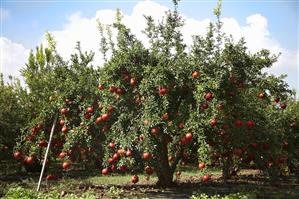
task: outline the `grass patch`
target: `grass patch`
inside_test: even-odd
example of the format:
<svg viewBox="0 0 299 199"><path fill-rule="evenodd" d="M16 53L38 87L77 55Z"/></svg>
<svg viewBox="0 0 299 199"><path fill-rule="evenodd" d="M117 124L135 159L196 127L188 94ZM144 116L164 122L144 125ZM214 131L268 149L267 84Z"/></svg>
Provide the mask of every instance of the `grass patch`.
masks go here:
<svg viewBox="0 0 299 199"><path fill-rule="evenodd" d="M149 178L143 173L139 173L139 182L135 185L131 183L131 178L132 174L111 174L107 176L103 176L97 170L85 171L71 171L62 174L58 180L54 181L49 181L43 180L41 188L41 195L45 198L65 198L119 198L117 197L140 198L144 197L153 198L175 198L177 199L188 198L193 195L200 198L205 198L204 194L211 196L219 194L222 196L235 193L247 193L251 192L262 197L272 194L271 196L281 198L280 196L290 196L287 198L299 198L299 191L298 183L291 179L280 184L278 190L276 186L272 186L260 180L265 178L258 178L254 176L259 173L255 170L244 170L239 177L233 179L224 185L220 179L221 171L218 169L205 169L202 173L197 167L185 166L179 166L177 170L182 172L178 179L175 175L174 180L178 183L178 187L167 189L159 189L154 186L158 178L154 175ZM35 192L38 180L38 174L30 174L22 177L15 181L11 180L3 181L0 180L0 197L3 196L11 189L31 195L27 191ZM212 177L211 182L205 183L201 183L201 176L208 172ZM19 187L26 190L15 190Z"/></svg>

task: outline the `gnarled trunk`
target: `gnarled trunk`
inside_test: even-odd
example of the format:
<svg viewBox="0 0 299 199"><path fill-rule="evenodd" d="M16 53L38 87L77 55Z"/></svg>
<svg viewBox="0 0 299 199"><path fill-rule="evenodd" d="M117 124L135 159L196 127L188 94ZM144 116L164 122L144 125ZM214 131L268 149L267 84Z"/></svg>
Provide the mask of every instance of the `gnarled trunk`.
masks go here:
<svg viewBox="0 0 299 199"><path fill-rule="evenodd" d="M162 187L170 187L174 185L173 179L173 175L177 165L181 157L180 155L177 156L171 165L169 164L168 159L168 155L167 144L166 140L164 136L162 136L161 139L161 141L157 149L159 152L158 157L157 155L158 163L156 170L157 175L158 179L157 186Z"/></svg>
<svg viewBox="0 0 299 199"><path fill-rule="evenodd" d="M167 167L162 168L163 165L161 163L161 167L157 171L158 182L157 180L157 186L162 187L170 187L174 185L173 178L173 172L170 171L170 167L168 165L168 169Z"/></svg>
<svg viewBox="0 0 299 199"><path fill-rule="evenodd" d="M227 180L230 179L231 175L230 174L231 161L229 157L228 159L223 158L222 161L222 175L224 183L226 183Z"/></svg>

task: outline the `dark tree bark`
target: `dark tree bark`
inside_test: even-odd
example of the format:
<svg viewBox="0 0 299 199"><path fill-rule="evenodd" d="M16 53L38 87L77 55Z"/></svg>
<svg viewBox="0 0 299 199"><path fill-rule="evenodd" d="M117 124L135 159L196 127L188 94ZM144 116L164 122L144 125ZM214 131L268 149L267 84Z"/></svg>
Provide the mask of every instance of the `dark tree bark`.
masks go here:
<svg viewBox="0 0 299 199"><path fill-rule="evenodd" d="M230 179L231 176L230 173L231 175L230 171L231 163L231 159L229 158L227 159L223 158L222 161L222 174L224 183L226 183L228 179Z"/></svg>
<svg viewBox="0 0 299 199"><path fill-rule="evenodd" d="M174 185L173 179L173 175L176 169L176 167L181 158L181 153L178 153L178 155L176 155L175 159L171 165L170 165L168 160L167 135L163 134L159 137L159 145L158 143L157 150L159 151L158 160L158 164L156 170L157 175L158 179L157 186L162 187L170 187ZM186 93L187 89L182 89L178 95L174 102L174 106L168 110L168 112L172 112L173 109L173 113L177 112L181 103L182 103L183 99L186 98L186 97L188 93Z"/></svg>
<svg viewBox="0 0 299 199"><path fill-rule="evenodd" d="M161 136L161 141L157 149L159 151L159 155L157 157L159 161L156 171L158 179L157 186L162 187L170 187L175 185L175 183L173 181L173 175L175 171L176 167L178 163L181 158L181 154L177 155L175 158L175 159L171 165L169 164L168 160L168 156L167 143L164 135Z"/></svg>

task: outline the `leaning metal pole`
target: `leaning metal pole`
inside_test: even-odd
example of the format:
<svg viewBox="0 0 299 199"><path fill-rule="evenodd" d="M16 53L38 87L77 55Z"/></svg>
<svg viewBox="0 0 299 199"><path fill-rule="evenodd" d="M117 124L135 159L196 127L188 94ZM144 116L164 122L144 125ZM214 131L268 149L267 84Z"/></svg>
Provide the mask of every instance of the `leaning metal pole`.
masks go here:
<svg viewBox="0 0 299 199"><path fill-rule="evenodd" d="M37 192L39 192L42 179L44 173L45 165L46 167L47 158L49 150L51 144L52 138L55 128L57 122L58 114L57 112L55 116L55 117L51 130L49 139L46 151L44 158L42 169L40 175L39 182L38 180Z"/></svg>

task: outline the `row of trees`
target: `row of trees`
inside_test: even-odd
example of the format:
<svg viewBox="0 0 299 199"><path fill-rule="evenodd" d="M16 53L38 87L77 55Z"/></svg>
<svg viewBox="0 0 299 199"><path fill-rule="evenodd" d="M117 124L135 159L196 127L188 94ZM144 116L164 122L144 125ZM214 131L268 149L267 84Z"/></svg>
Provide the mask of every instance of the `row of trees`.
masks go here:
<svg viewBox="0 0 299 199"><path fill-rule="evenodd" d="M155 171L158 177L158 186L172 186L173 175L179 162L195 156L201 167L210 166L218 166L222 168L224 180L236 175L240 168L253 166L266 172L273 178L277 178L280 173L296 172L299 157L298 144L298 122L299 106L282 77L275 77L262 72L264 68L270 67L279 58L265 49L253 54L248 52L244 39L236 42L221 32L220 6L215 8L216 23L210 23L206 37L196 35L189 50L183 40L183 36L179 29L184 25L175 1L175 10L167 12L163 21L156 23L150 16L146 17L147 27L144 31L148 38L151 47L146 48L130 31L122 22L120 12L117 12L115 23L110 26L99 24L99 30L102 36L100 44L102 55L113 54L101 68L92 67L93 53L81 52L79 42L77 46L78 53L71 56L70 61L65 61L59 56L54 39L47 33L49 48L37 47L35 54L31 51L28 62L22 71L29 93L18 86L10 88L2 83L2 87L14 90L24 94L26 101L20 103L18 97L15 109L21 112L14 131L22 129L15 146L14 158L28 165L39 164L43 157L49 136L50 129L56 113L60 113L55 131L48 162L62 161L64 169L69 169L72 162L79 162L86 166L96 166L101 168L104 175L117 170L122 172L129 171L133 173L139 172L142 167L149 176ZM117 43L112 40L112 27L117 33ZM139 177L133 176L132 181L137 182ZM108 38L103 36L108 29Z"/></svg>

